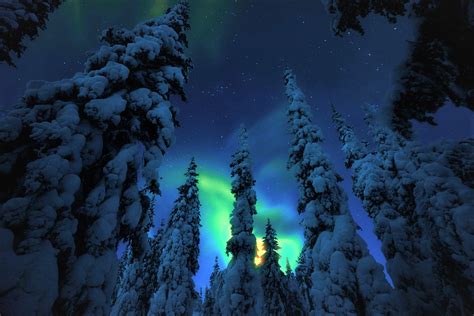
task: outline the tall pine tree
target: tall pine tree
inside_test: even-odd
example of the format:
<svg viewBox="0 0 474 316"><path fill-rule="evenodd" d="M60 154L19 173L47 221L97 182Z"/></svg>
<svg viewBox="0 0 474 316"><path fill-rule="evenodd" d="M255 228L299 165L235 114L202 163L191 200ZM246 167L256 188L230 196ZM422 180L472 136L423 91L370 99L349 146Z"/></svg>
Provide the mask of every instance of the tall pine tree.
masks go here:
<svg viewBox="0 0 474 316"><path fill-rule="evenodd" d="M206 290L204 305L204 309L203 313L207 316L216 316L221 315L219 307L217 303L217 297L219 289L222 287L222 275L219 264L218 257L216 256L212 272L210 276L210 288Z"/></svg>
<svg viewBox="0 0 474 316"><path fill-rule="evenodd" d="M286 303L287 293L284 282L284 276L279 263L280 256L277 252L280 248L275 230L272 226L269 218L266 226L265 235L263 239L263 244L265 251L263 255L263 262L260 268L264 298L263 311L263 315L275 316L286 315L287 313L285 307Z"/></svg>
<svg viewBox="0 0 474 316"><path fill-rule="evenodd" d="M304 306L309 306L309 303L304 303L305 297L301 287L299 285L290 265L288 258L286 260L286 270L284 283L285 285L285 295L284 301L286 314L289 315L300 316L307 315L310 309Z"/></svg>
<svg viewBox="0 0 474 316"><path fill-rule="evenodd" d="M397 291L411 314L458 314L469 313L473 307L471 303L473 278L466 263L472 260L470 253L468 226L460 223L456 219L464 216L466 210L472 207L474 201L467 197L466 193L472 191L455 172L449 169L449 152L456 144L447 143L425 146L420 146L410 142L406 142L378 119L373 107L369 107L366 119L377 149L362 156L353 163L353 184L354 192L361 200L370 217L374 219L375 233L382 242L382 250L387 260L387 269L392 278ZM346 147L349 134L355 137L352 129L336 112L334 118L342 142ZM462 238L452 238L452 236L465 236Z"/></svg>
<svg viewBox="0 0 474 316"><path fill-rule="evenodd" d="M289 163L289 167L293 169L299 186L300 194L298 209L303 215L302 223L305 229L304 259L307 265L310 260L311 295L312 305L311 314L362 314L394 314L397 309L390 303L393 298L390 287L384 276L382 267L376 263L368 252L366 244L356 232L357 227L348 210L346 197L338 183L343 179L333 169L321 147L322 137L320 130L314 125L304 95L298 87L294 75L289 70L285 74L286 93L290 104L287 112L289 129L292 136Z"/></svg>
<svg viewBox="0 0 474 316"><path fill-rule="evenodd" d="M205 291L205 295L203 305L203 315L206 316L211 316L215 315L213 311L214 309L215 304L215 300L213 296L209 287L206 287Z"/></svg>
<svg viewBox="0 0 474 316"><path fill-rule="evenodd" d="M180 2L163 16L138 25L133 30L110 28L102 34L103 46L86 61L85 71L65 80L30 85L19 105L0 119L0 232L1 248L0 279L9 281L4 285L0 299L0 310L7 314L13 310L24 315L43 314L109 314L113 292L117 278L117 246L120 240L129 239L137 232L142 232L144 210L140 202L141 196L138 186L138 178L142 178L152 194L159 194L159 175L157 170L166 151L173 144L177 110L170 102L171 95L184 96L184 87L191 64L185 54L188 7L187 2Z"/></svg>
<svg viewBox="0 0 474 316"><path fill-rule="evenodd" d="M215 285L218 280L217 279L221 271L220 269L218 257L216 255L213 267L213 271L210 276L210 285L213 286Z"/></svg>
<svg viewBox="0 0 474 316"><path fill-rule="evenodd" d="M345 164L346 168L351 168L355 161L359 160L366 156L368 150L366 144L359 141L352 128L346 124L343 118L333 105L331 105L332 111L333 113L332 118L336 126L338 132L339 138L343 145L342 148L343 152L345 155Z"/></svg>
<svg viewBox="0 0 474 316"><path fill-rule="evenodd" d="M195 316L199 316L203 315L203 298L202 287L199 292L196 292L196 297L194 302L194 306L192 315Z"/></svg>
<svg viewBox="0 0 474 316"><path fill-rule="evenodd" d="M164 231L164 222L162 221L161 225L158 229L156 235L152 238L147 237L145 244L148 250L144 253L140 252L133 252L131 244L129 244L121 260L119 268L119 277L116 285L112 302L112 306L111 315L127 315L131 314L138 315L146 315L149 309L150 298L158 286L157 281L157 273L159 266L159 260L161 253L161 244ZM152 202L149 207L153 207Z"/></svg>
<svg viewBox="0 0 474 316"><path fill-rule="evenodd" d="M414 180L414 199L416 203L415 211L419 216L423 225L424 234L422 242L429 245L431 257L434 262L434 278L440 286L436 287L438 312L448 315L469 315L474 313L474 275L472 267L474 260L474 223L472 215L474 208L474 189L468 185L452 167L449 161L452 153L461 147L471 152L471 158L474 151L474 143L471 138L471 142L444 141L433 145L415 147L412 154L420 165L412 176ZM469 152L465 152L468 156L462 157L466 160L465 167L469 167Z"/></svg>
<svg viewBox="0 0 474 316"><path fill-rule="evenodd" d="M143 275L144 275L143 279L146 280L144 289L143 294L142 300L146 306L145 311L148 312L152 295L153 295L158 287L158 280L157 280L160 263L160 258L163 250L164 236L166 227L167 226L163 218L157 231L155 235L150 242L150 248L145 257L143 261Z"/></svg>
<svg viewBox="0 0 474 316"><path fill-rule="evenodd" d="M231 214L231 237L227 243L226 252L232 254L232 258L228 266L223 272L223 285L219 290L217 295L218 305L223 316L260 315L261 295L260 281L256 269L254 261L256 253L256 239L253 233L253 217L256 213L256 194L253 188L255 181L252 175L247 131L243 126L240 131L240 148L232 157L233 159L230 165L233 179L232 184L232 192L235 197L234 207Z"/></svg>
<svg viewBox="0 0 474 316"><path fill-rule="evenodd" d="M191 315L193 310L196 296L194 288L193 276L197 273L199 266L198 261L200 241L200 206L197 173L197 166L193 157L186 173L186 182L178 189L179 195L171 212L163 239L163 247L159 262L157 278L158 287L151 299L148 316L163 315Z"/></svg>
<svg viewBox="0 0 474 316"><path fill-rule="evenodd" d="M310 252L303 248L299 256L297 261L297 265L295 269L295 279L297 287L297 294L301 301L302 309L308 313L312 310L314 310L312 301L310 291L312 287L311 275L312 267L312 262L309 257L307 261L306 255Z"/></svg>
<svg viewBox="0 0 474 316"><path fill-rule="evenodd" d="M133 231L129 234L127 252L120 264L118 283L116 285L112 305L111 315L126 315L130 314L139 315L146 315L148 307L148 298L146 292L146 288L149 281L145 273L145 259L150 250L150 244L148 232L152 225L153 216L154 200L148 196L151 193L146 190L140 191L140 202L143 210L138 227L142 229Z"/></svg>
<svg viewBox="0 0 474 316"><path fill-rule="evenodd" d="M286 257L285 274L286 277L289 278L294 277L294 274L289 261L288 257Z"/></svg>

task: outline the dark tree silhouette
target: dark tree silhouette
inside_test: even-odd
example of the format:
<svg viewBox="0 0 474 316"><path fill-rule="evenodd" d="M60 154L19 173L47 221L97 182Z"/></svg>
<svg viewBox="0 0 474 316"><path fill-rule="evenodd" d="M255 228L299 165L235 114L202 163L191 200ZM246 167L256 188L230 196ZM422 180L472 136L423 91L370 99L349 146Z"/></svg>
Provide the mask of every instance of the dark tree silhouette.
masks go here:
<svg viewBox="0 0 474 316"><path fill-rule="evenodd" d="M0 2L0 61L4 61L10 65L14 66L13 58L21 56L26 48L24 42L26 38L33 39L37 37L40 29L45 29L49 14L53 12L59 5L63 3L63 0L9 0Z"/></svg>
<svg viewBox="0 0 474 316"><path fill-rule="evenodd" d="M334 23L333 27L335 34L341 36L347 31L351 29L363 34L364 31L359 20L372 13L386 16L390 22L396 22L396 17L406 15L421 18L416 40L410 44L411 50L406 62L400 67L392 102L392 126L406 138L412 138L411 119L436 124L432 115L448 101L457 106L462 106L474 111L474 46L472 42L474 35L474 2L469 0L418 0L414 1L400 0L372 0L360 1L338 0L323 1L329 13L334 16Z"/></svg>
<svg viewBox="0 0 474 316"><path fill-rule="evenodd" d="M287 302L285 300L288 296L284 281L285 274L281 270L279 262L280 256L278 252L280 248L275 230L268 219L266 226L265 235L263 239L263 243L265 251L263 255L263 262L260 268L260 272L262 277L262 283L264 298L263 315L274 316L283 316L287 314L285 307Z"/></svg>
<svg viewBox="0 0 474 316"><path fill-rule="evenodd" d="M393 100L393 111L392 122L395 128L406 137L410 138L412 134L410 119L414 119L435 125L436 123L432 115L448 101L457 106L462 106L474 111L474 52L474 46L471 41L474 37L474 27L470 11L474 10L474 5L473 1L457 0L425 0L415 5L414 12L423 18L418 31L418 38L411 44L411 53L408 59L402 67Z"/></svg>

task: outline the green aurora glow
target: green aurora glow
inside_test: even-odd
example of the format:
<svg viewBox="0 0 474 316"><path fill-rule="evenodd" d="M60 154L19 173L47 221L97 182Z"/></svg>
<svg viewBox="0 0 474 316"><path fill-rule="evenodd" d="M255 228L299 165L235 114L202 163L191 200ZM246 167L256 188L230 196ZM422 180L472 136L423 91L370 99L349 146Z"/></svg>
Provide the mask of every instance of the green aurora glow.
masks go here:
<svg viewBox="0 0 474 316"><path fill-rule="evenodd" d="M66 30L72 34L73 41L70 42L76 47L91 46L98 36L98 32L107 27L116 25L130 27L143 20L161 16L164 12L176 2L175 0L139 0L135 1L123 0L68 0L60 7L52 18L58 18L62 21L60 30ZM201 0L197 2L191 2L191 10L190 23L192 27L188 34L191 52L200 52L213 58L218 58L223 40L226 34L229 17L224 16L230 5L229 1Z"/></svg>
<svg viewBox="0 0 474 316"><path fill-rule="evenodd" d="M210 261L216 254L226 265L232 257L225 254L226 243L231 236L230 215L233 207L234 197L231 192L231 182L230 177L204 167L198 167L199 179L200 200L202 205L201 212L202 229L201 230L201 253L211 257ZM255 217L254 230L257 240L257 245L261 248L263 235L267 218L269 218L277 231L278 238L281 248L279 252L281 256L280 263L283 269L285 269L286 259L288 259L292 267L296 266L297 259L302 248L303 242L299 227L294 227L294 229L279 229L279 227L284 227L287 223L283 222L290 220L297 222L294 209L290 206L272 202L259 192L257 186L257 214ZM163 189L164 195L167 195L172 185L176 194L176 188L184 178L176 172L171 170L168 174L164 174L162 178L167 179ZM263 254L260 248L259 255Z"/></svg>

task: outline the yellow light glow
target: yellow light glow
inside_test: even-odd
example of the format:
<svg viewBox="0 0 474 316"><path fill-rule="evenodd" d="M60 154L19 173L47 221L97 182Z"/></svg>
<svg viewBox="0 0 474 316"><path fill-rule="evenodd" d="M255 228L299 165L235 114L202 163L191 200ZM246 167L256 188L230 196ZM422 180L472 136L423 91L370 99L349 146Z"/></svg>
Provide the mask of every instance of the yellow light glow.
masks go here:
<svg viewBox="0 0 474 316"><path fill-rule="evenodd" d="M262 238L257 238L257 242L256 244L257 248L255 260L254 261L256 266L260 266L263 262L263 256L266 251L265 251L263 242Z"/></svg>

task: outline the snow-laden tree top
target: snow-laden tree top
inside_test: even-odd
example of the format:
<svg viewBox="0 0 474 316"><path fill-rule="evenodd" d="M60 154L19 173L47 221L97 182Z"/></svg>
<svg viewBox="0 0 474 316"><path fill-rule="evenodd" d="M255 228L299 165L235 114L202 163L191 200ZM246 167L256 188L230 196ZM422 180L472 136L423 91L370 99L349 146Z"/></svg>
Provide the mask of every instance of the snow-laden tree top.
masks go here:
<svg viewBox="0 0 474 316"><path fill-rule="evenodd" d="M226 251L235 257L242 253L252 256L252 261L255 254L255 237L253 234L253 215L257 214L256 207L256 193L253 187L255 183L251 169L251 162L248 144L248 135L246 127L241 127L239 139L240 147L238 151L232 155L232 161L230 165L231 169L232 183L232 192L235 197L234 208L231 214L231 230L232 236L227 244Z"/></svg>
<svg viewBox="0 0 474 316"><path fill-rule="evenodd" d="M178 316L190 315L194 306L195 294L193 277L199 268L198 260L200 248L200 206L197 173L197 166L193 157L186 172L186 182L178 188L179 196L176 200L168 220L168 224L162 242L163 247L157 271L157 287L150 302L149 316L162 315L174 315Z"/></svg>
<svg viewBox="0 0 474 316"><path fill-rule="evenodd" d="M54 304L54 314L108 314L116 278L117 264L116 251L119 240L140 240L149 225L144 215L148 211L142 201L143 194L137 179L142 178L148 194L158 194L160 177L158 171L164 154L174 141L174 130L178 126L177 109L169 101L171 96L178 95L184 98L184 86L191 66L190 59L185 55L188 6L183 0L162 16L138 25L133 29L109 28L101 35L103 45L87 60L84 71L76 74L72 78L51 82L32 82L18 105L0 119L0 239L7 240L2 257L7 258L0 270L0 278L14 280L1 292L8 293L0 298L0 310L5 311L21 308L21 314L51 314Z"/></svg>
<svg viewBox="0 0 474 316"><path fill-rule="evenodd" d="M294 75L291 70L287 70L284 75L286 96L287 95L289 103L287 113L289 132L292 138L290 145L290 153L288 163L288 168L295 168L295 172L303 174L305 171L301 164L304 155L305 149L308 144L316 144L322 141L323 137L321 131L316 125L312 124L312 118L310 109L306 101L303 93L298 86ZM310 200L311 199L303 191L300 195L298 203L298 212L302 213Z"/></svg>
<svg viewBox="0 0 474 316"><path fill-rule="evenodd" d="M354 162L364 157L367 153L367 149L365 144L361 143L355 134L353 128L347 124L339 112L338 113L336 109L333 105L332 108L333 114L332 118L336 126L339 135L339 139L343 145L342 149L345 155L345 166L350 169Z"/></svg>

